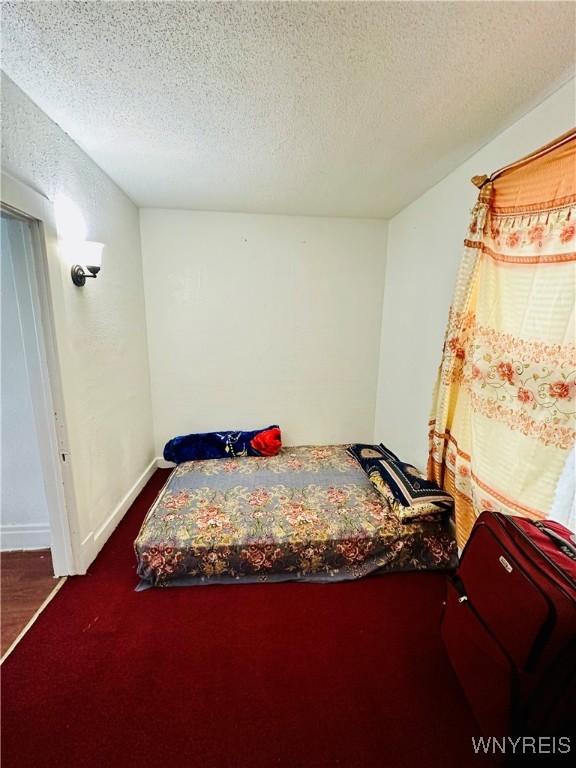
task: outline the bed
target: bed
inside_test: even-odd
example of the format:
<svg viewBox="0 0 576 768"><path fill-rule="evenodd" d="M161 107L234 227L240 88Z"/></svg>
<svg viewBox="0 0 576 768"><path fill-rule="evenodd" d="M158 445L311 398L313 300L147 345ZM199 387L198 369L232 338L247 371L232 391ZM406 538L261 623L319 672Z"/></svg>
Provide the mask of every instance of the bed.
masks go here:
<svg viewBox="0 0 576 768"><path fill-rule="evenodd" d="M135 542L139 587L294 580L311 581L334 581L354 579L380 571L447 570L457 566L457 549L450 521L403 523L377 492L356 460L347 454L345 446L287 447L274 457L249 457L187 462L176 467L145 518Z"/></svg>

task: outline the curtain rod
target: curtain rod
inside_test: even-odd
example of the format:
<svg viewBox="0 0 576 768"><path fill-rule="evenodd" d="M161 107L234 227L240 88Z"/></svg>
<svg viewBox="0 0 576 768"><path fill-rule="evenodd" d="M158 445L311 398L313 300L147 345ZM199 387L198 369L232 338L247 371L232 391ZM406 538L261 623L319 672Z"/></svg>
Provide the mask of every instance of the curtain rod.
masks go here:
<svg viewBox="0 0 576 768"><path fill-rule="evenodd" d="M571 140L576 139L576 128L573 128L554 140L516 161L493 172L490 176L486 175L479 175L472 177L471 182L480 189L485 184L493 181L507 171L517 168L554 150Z"/></svg>

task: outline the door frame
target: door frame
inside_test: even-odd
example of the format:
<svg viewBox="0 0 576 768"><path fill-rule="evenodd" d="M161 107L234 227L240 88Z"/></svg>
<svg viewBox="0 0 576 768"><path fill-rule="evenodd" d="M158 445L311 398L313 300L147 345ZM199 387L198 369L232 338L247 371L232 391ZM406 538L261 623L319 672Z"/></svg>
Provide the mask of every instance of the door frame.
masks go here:
<svg viewBox="0 0 576 768"><path fill-rule="evenodd" d="M79 530L68 426L62 380L62 349L57 332L57 302L62 303L62 283L59 273L62 267L59 254L53 207L50 201L40 193L2 171L0 201L7 213L30 223L33 242L32 252L27 254L22 264L13 265L18 272L23 301L32 309L23 329L26 363L29 371L37 432L49 513L52 559L55 576L63 576L85 572L79 537Z"/></svg>

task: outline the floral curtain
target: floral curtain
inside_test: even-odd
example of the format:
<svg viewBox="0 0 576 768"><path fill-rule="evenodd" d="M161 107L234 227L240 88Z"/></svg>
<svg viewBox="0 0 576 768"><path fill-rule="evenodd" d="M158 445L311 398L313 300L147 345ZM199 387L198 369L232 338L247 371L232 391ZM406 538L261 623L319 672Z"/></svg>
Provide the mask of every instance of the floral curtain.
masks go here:
<svg viewBox="0 0 576 768"><path fill-rule="evenodd" d="M454 496L458 544L463 547L478 514L485 509L545 519L551 512L559 479L576 436L576 341L575 337L576 235L576 131L492 177L474 180L481 189L471 220L448 323L441 365L435 391L430 427L429 475Z"/></svg>

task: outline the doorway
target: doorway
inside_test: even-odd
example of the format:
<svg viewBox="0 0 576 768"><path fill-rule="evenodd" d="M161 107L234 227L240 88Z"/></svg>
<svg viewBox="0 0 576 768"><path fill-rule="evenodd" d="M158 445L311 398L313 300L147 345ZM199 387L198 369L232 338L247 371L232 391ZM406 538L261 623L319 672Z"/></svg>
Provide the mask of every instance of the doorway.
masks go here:
<svg viewBox="0 0 576 768"><path fill-rule="evenodd" d="M50 548L50 528L48 506L35 414L31 381L32 370L27 361L27 351L24 333L29 323L30 308L27 304L25 286L20 284L25 275L20 268L26 250L32 247L30 223L2 210L0 227L1 239L0 254L1 262L1 429L2 471L0 540L2 551L29 550L46 550Z"/></svg>
<svg viewBox="0 0 576 768"><path fill-rule="evenodd" d="M47 290L46 275L42 273L42 230L40 221L2 204L0 209L1 375L1 426L0 543L2 566L2 609L3 627L2 652L28 623L58 585L54 577L74 572L65 496L65 478L61 468L66 459L66 452L60 450L56 424L58 414L55 407L54 384L50 369L46 342L50 331L51 319L42 300L42 293Z"/></svg>

